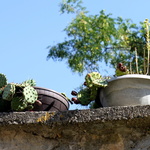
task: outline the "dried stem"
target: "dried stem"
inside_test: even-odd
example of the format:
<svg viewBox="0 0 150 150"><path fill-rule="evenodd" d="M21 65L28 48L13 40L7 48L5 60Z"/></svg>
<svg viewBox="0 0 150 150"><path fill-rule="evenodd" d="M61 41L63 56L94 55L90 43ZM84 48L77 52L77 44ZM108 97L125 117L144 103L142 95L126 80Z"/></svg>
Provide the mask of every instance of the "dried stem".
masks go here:
<svg viewBox="0 0 150 150"><path fill-rule="evenodd" d="M130 62L130 74L132 74L132 62Z"/></svg>
<svg viewBox="0 0 150 150"><path fill-rule="evenodd" d="M144 72L142 73L146 74L146 61L145 56L146 58L145 49L144 47L144 52L143 56L144 60L143 64L144 68Z"/></svg>
<svg viewBox="0 0 150 150"><path fill-rule="evenodd" d="M138 57L137 52L137 48L135 46L135 56L136 68L136 73L139 74L138 67Z"/></svg>
<svg viewBox="0 0 150 150"><path fill-rule="evenodd" d="M145 23L146 27L146 47L148 52L147 61L147 73L145 74L149 74L149 64L150 54L149 50L150 52L149 38L149 21L147 18L144 23Z"/></svg>

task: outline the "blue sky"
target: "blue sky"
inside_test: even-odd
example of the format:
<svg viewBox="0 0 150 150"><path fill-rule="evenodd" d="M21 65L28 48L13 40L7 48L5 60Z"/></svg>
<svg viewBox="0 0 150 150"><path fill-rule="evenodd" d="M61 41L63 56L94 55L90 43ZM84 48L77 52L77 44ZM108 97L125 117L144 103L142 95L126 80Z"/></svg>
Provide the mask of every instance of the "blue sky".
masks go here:
<svg viewBox="0 0 150 150"><path fill-rule="evenodd" d="M47 46L55 44L64 40L65 36L65 32L62 31L69 23L72 20L73 16L69 15L60 15L59 10L59 4L61 0L9 0L0 1L0 62L1 66L0 73L6 74L8 82L12 82L19 83L25 80L33 78L37 82L37 86L51 89L56 91L65 93L70 99L71 97L70 92L84 82L84 76L80 76L76 73L72 73L70 69L67 66L65 62L55 62L52 60L46 60L48 52ZM83 0L84 4L90 12L92 14L98 14L100 10L104 9L108 13L112 13L112 16L115 17L120 16L125 19L129 18L133 20L134 23L138 23L146 18L150 19L150 1L148 0L140 1L142 0L126 0L122 1L118 0L97 0L93 1L89 0ZM112 75L113 71L107 67L103 65L102 70L102 74L107 74L104 70L108 68L108 75ZM75 105L71 105L70 109L83 109L86 107L82 107Z"/></svg>

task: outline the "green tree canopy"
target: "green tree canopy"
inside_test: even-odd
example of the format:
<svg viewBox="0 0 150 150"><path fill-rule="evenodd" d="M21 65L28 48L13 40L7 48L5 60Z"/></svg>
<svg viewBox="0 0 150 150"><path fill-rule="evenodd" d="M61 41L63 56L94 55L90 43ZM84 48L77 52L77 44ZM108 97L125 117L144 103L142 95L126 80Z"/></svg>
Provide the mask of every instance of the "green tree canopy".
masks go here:
<svg viewBox="0 0 150 150"><path fill-rule="evenodd" d="M139 64L139 71L144 72L143 65L145 61L142 56L146 54L145 49L146 49L145 45L146 41L145 36L145 31L141 22L140 28L129 19L122 19L121 17L113 18L111 14L106 14L104 10L101 10L97 15L91 15L87 12L85 8L81 6L82 0L68 0L63 2L60 4L62 13L66 12L69 13L74 13L77 15L64 30L67 36L64 41L55 45L49 46L49 52L47 57L48 59L52 58L53 60L60 61L66 61L69 66L73 72L77 72L82 73L85 71L89 72L94 71L98 71L101 66L101 62L104 61L107 65L108 63L115 68L118 62L122 62L126 65L130 67L134 73L135 70L135 60L138 56Z"/></svg>

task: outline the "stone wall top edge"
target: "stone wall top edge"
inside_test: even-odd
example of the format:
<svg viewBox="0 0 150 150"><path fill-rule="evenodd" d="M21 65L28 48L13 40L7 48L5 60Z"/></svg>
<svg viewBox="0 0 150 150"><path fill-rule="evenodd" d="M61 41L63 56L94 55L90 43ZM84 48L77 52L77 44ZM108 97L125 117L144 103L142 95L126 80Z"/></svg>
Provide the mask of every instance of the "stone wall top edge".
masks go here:
<svg viewBox="0 0 150 150"><path fill-rule="evenodd" d="M35 124L39 123L46 124L50 124L59 123L57 124L66 123L83 123L97 121L105 121L124 120L131 120L137 118L150 118L150 105L146 105L146 106L123 106L115 107L107 107L95 109L76 110L72 110L61 112L55 112L49 111L43 112L45 111L33 112L28 111L26 112L1 112L0 115L0 125L19 124Z"/></svg>

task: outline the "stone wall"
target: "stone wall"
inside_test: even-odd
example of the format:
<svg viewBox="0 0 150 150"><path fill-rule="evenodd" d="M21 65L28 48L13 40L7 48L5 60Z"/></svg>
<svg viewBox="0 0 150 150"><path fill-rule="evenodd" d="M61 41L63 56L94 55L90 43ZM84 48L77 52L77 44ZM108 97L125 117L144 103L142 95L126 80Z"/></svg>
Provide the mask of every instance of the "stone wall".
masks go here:
<svg viewBox="0 0 150 150"><path fill-rule="evenodd" d="M85 110L74 110L63 112L20 112L0 113L0 150L150 150L150 106L135 106L133 107L111 107L97 109Z"/></svg>

